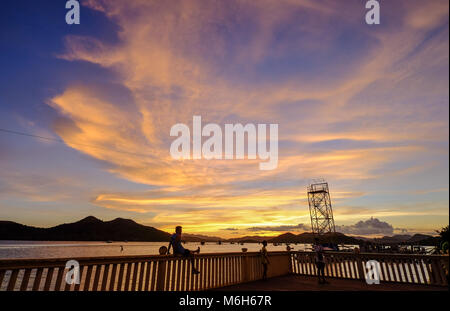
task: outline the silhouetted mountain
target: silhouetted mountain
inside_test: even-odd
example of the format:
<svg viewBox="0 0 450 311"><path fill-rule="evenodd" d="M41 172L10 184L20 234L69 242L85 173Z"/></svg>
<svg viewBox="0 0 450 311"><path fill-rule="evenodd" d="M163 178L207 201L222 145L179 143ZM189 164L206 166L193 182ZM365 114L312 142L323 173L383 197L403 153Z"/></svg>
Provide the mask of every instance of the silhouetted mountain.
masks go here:
<svg viewBox="0 0 450 311"><path fill-rule="evenodd" d="M365 241L371 241L374 239L370 238L361 236L351 236L354 238L358 240Z"/></svg>
<svg viewBox="0 0 450 311"><path fill-rule="evenodd" d="M270 239L269 238L268 242L273 243L290 243L299 242L299 236L291 233L285 233Z"/></svg>
<svg viewBox="0 0 450 311"><path fill-rule="evenodd" d="M439 237L435 237L428 235L419 234L415 234L407 241L405 243L412 244L427 246L435 246L439 245Z"/></svg>
<svg viewBox="0 0 450 311"><path fill-rule="evenodd" d="M409 235L395 235L390 237L386 236L379 238L368 239L368 241L375 243L382 244L414 244L426 246L434 246L438 244L438 237L434 237L429 235L419 234L414 234L413 236Z"/></svg>
<svg viewBox="0 0 450 311"><path fill-rule="evenodd" d="M411 238L411 235L395 235L391 237L389 238L391 238L402 241L403 240L407 240Z"/></svg>
<svg viewBox="0 0 450 311"><path fill-rule="evenodd" d="M33 238L41 235L43 229L24 225L10 221L0 221L0 240L35 240Z"/></svg>
<svg viewBox="0 0 450 311"><path fill-rule="evenodd" d="M299 243L312 244L314 241L314 235L309 232L305 232L297 235L290 233L282 234L269 240L268 242L275 243ZM321 239L325 242L332 242L340 244L352 244L356 245L361 243L362 241L349 236L347 236L341 233L336 233L334 234L330 233L324 235Z"/></svg>
<svg viewBox="0 0 450 311"><path fill-rule="evenodd" d="M410 235L410 238L405 241L409 242L417 242L427 239L432 236L421 234L415 234L411 237Z"/></svg>
<svg viewBox="0 0 450 311"><path fill-rule="evenodd" d="M388 236L383 236L382 238L378 238L370 239L370 241L378 243L383 244L400 243L408 241L411 237L411 235L395 235L390 237Z"/></svg>
<svg viewBox="0 0 450 311"><path fill-rule="evenodd" d="M64 224L49 228L39 228L22 225L14 222L6 221L0 221L0 240L37 240L60 241L105 241L109 240L114 241L169 241L170 234L152 227L138 224L132 220L119 218L109 221L103 221L91 216L89 216L77 222Z"/></svg>
<svg viewBox="0 0 450 311"><path fill-rule="evenodd" d="M272 237L258 236L242 236L244 237L231 238L226 241L231 242L236 242L241 243L239 242L246 243L256 243L261 242L265 240L269 241Z"/></svg>
<svg viewBox="0 0 450 311"><path fill-rule="evenodd" d="M189 242L202 242L200 241L211 242L224 241L224 239L219 237L213 236L199 235L195 234L191 234L183 233L182 236L182 240Z"/></svg>

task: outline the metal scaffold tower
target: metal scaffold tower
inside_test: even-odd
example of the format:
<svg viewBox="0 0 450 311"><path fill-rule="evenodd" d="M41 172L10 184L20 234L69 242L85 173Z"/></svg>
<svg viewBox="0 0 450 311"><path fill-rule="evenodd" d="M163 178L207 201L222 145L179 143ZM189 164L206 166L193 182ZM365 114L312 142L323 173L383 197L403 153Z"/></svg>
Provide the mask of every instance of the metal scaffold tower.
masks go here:
<svg viewBox="0 0 450 311"><path fill-rule="evenodd" d="M335 227L330 197L328 184L325 180L321 179L310 183L307 189L309 206L310 212L312 233L317 236L322 235L326 233L335 233Z"/></svg>

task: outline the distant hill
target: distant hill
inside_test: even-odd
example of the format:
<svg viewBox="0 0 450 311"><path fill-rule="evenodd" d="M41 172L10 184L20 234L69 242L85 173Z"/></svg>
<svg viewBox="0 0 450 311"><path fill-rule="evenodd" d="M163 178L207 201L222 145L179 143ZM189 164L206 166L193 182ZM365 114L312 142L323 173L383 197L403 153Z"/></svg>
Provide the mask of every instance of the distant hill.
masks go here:
<svg viewBox="0 0 450 311"><path fill-rule="evenodd" d="M299 242L299 236L288 232L289 233L285 233L273 238L269 239L268 242L273 243L288 243Z"/></svg>
<svg viewBox="0 0 450 311"><path fill-rule="evenodd" d="M432 236L421 234L416 234L414 235L407 240L407 242L417 242L425 240L431 237Z"/></svg>
<svg viewBox="0 0 450 311"><path fill-rule="evenodd" d="M208 242L213 242L224 241L224 239L219 237L213 236L208 236L204 235L194 234L183 233L182 236L182 240L189 242L203 242L201 241Z"/></svg>
<svg viewBox="0 0 450 311"><path fill-rule="evenodd" d="M414 234L413 236L409 235L395 235L390 237L386 236L379 238L369 239L368 241L381 244L419 244L425 246L436 246L439 242L439 238L428 235L420 234Z"/></svg>
<svg viewBox="0 0 450 311"><path fill-rule="evenodd" d="M305 232L297 235L290 233L281 234L281 235L273 238L268 241L274 243L303 243L310 244L314 242L314 235L309 232ZM325 234L324 239L327 240L331 240L339 244L352 244L356 245L361 243L361 240L339 233L331 234Z"/></svg>
<svg viewBox="0 0 450 311"><path fill-rule="evenodd" d="M110 221L103 221L91 216L89 216L77 222L64 224L49 228L39 228L22 225L11 221L0 221L0 240L37 240L60 241L159 241L169 241L170 234L152 227L139 224L129 219L117 218Z"/></svg>
<svg viewBox="0 0 450 311"><path fill-rule="evenodd" d="M244 237L231 238L225 241L231 242L235 242L240 243L240 242L245 243L256 243L264 241L264 240L268 241L273 237L257 236L242 236Z"/></svg>
<svg viewBox="0 0 450 311"><path fill-rule="evenodd" d="M408 241L412 236L410 235L395 235L390 237L388 236L384 236L381 238L375 238L371 240L374 242L384 244L396 243L400 243Z"/></svg>
<svg viewBox="0 0 450 311"><path fill-rule="evenodd" d="M407 243L412 244L416 244L426 246L438 246L439 244L439 237L435 236L426 235L420 234L414 234L407 242Z"/></svg>

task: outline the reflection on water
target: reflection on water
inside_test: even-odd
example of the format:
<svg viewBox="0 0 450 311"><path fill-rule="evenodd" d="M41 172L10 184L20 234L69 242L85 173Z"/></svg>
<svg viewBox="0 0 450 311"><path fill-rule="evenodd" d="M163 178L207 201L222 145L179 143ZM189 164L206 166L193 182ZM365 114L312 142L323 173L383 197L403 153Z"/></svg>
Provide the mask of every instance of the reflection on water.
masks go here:
<svg viewBox="0 0 450 311"><path fill-rule="evenodd" d="M111 243L99 242L71 242L39 241L0 241L0 259L13 258L69 258L86 257L109 256L151 255L159 254L158 250L162 245L167 246L169 242L115 242ZM195 242L189 242L183 246L189 249L195 249L200 246L201 253L216 253L241 252L244 247L249 252L259 251L262 246L257 243L244 243L244 245L236 244L223 243L219 245L213 242L208 242L203 245ZM308 244L290 244L291 250L307 250L312 246ZM286 245L279 245L275 246L271 244L267 245L268 251L286 251Z"/></svg>

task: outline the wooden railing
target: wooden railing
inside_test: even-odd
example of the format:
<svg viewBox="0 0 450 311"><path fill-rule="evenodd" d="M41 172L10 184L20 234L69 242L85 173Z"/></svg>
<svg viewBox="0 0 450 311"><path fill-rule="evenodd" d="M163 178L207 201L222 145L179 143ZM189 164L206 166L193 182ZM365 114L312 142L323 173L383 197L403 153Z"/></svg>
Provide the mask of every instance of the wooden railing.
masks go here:
<svg viewBox="0 0 450 311"><path fill-rule="evenodd" d="M202 273L193 275L191 261L187 258L168 256L130 256L86 258L75 258L80 268L80 284L68 284L64 281L69 270L66 268L67 259L0 260L0 290L67 291L151 291L155 290L170 291L187 290L191 291L209 289L256 280L262 278L261 259L260 253L229 253L196 255L193 259L194 264ZM271 252L269 256L276 268L272 269L268 276L277 276L289 273L289 256L287 252Z"/></svg>
<svg viewBox="0 0 450 311"><path fill-rule="evenodd" d="M325 258L327 263L325 267L325 275L329 277L349 279L357 279L365 281L366 271L366 263L371 260L375 260L379 263L378 268L379 270L380 282L391 282L430 285L444 286L448 286L447 276L449 267L449 257L436 255L387 254L377 253L364 253L360 254L341 252L325 252ZM311 252L292 252L291 257L292 273L303 275L317 275L317 271L315 267L315 254Z"/></svg>
<svg viewBox="0 0 450 311"><path fill-rule="evenodd" d="M257 252L252 253L227 253L203 254L194 256L193 263L202 273L193 275L191 263L187 258L168 256L134 256L75 258L80 267L80 284L69 284L65 281L68 270L65 265L69 259L36 259L0 260L0 291L151 291L192 291L210 289L262 279L261 255ZM448 256L395 255L377 254L358 254L331 252L326 254L327 261L326 274L332 277L365 280L365 262L376 259L381 265L381 282L399 282L429 285L447 285L445 271L448 267ZM268 277L295 274L315 276L316 272L314 264L314 252L269 252L270 262Z"/></svg>

